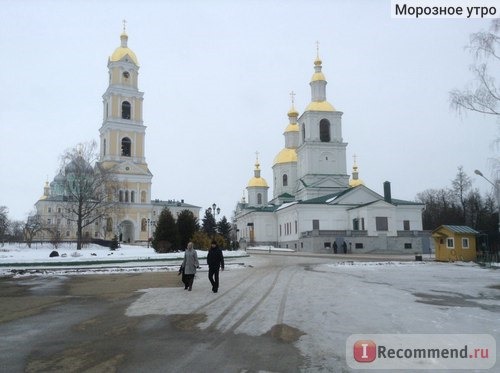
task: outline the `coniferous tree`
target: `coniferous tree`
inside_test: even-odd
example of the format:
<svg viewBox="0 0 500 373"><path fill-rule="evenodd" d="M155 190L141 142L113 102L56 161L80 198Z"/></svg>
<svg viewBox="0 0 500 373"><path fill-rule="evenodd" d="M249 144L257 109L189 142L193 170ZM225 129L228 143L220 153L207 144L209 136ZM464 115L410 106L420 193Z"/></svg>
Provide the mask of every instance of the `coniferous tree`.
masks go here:
<svg viewBox="0 0 500 373"><path fill-rule="evenodd" d="M223 216L221 220L217 223L217 230L218 234L222 236L224 240L224 244L223 246L224 248L228 248L230 244L230 241L231 225L227 220L225 216Z"/></svg>
<svg viewBox="0 0 500 373"><path fill-rule="evenodd" d="M163 253L169 252L173 251L178 248L179 244L178 238L179 234L177 225L174 218L172 214L168 208L164 208L160 214L157 224L156 229L153 236L152 245L156 252Z"/></svg>
<svg viewBox="0 0 500 373"><path fill-rule="evenodd" d="M189 241L192 240L194 234L199 228L198 220L194 215L192 211L188 210L184 210L179 213L177 221L178 230L179 234L179 240L180 248L185 249Z"/></svg>
<svg viewBox="0 0 500 373"><path fill-rule="evenodd" d="M210 246L210 245L212 238L202 230L197 230L194 234L191 241L192 241L195 249L199 250L203 250L207 251Z"/></svg>
<svg viewBox="0 0 500 373"><path fill-rule="evenodd" d="M216 233L216 223L215 219L213 215L209 209L208 209L206 210L205 211L205 215L203 219L202 220L202 229L207 235L213 237Z"/></svg>

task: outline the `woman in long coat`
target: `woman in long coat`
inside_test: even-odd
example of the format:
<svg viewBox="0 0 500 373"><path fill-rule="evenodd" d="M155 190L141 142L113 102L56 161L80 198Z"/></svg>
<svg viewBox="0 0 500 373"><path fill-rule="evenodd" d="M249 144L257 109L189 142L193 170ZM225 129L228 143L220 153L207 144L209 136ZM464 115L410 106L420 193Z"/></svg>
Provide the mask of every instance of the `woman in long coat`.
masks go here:
<svg viewBox="0 0 500 373"><path fill-rule="evenodd" d="M193 243L189 242L185 251L184 258L181 268L183 269L185 281L185 288L191 292L194 279L196 273L196 269L199 268L199 263L197 255L196 250L193 249Z"/></svg>

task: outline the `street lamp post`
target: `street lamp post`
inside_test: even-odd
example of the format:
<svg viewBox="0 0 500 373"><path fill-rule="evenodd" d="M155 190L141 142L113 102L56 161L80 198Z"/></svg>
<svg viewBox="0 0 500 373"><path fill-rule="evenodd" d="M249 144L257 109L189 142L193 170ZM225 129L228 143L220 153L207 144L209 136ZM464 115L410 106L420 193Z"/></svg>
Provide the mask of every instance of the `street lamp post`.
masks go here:
<svg viewBox="0 0 500 373"><path fill-rule="evenodd" d="M494 187L497 205L498 212L499 216L499 220L498 229L500 233L500 189L499 185L500 181L497 180L495 184L492 181L485 177L481 171L476 169L474 172L477 175L482 177L483 178Z"/></svg>
<svg viewBox="0 0 500 373"><path fill-rule="evenodd" d="M213 215L215 220L216 220L216 216L220 214L220 207L217 206L216 203L213 203L211 207L208 208L209 212Z"/></svg>

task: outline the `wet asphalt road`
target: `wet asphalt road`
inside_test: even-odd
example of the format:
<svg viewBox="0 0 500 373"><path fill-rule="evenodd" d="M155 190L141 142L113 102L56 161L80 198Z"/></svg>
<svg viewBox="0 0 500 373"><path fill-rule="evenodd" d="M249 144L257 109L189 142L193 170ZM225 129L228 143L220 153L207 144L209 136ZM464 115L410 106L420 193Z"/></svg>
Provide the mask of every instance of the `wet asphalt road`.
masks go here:
<svg viewBox="0 0 500 373"><path fill-rule="evenodd" d="M182 286L176 272L157 272L153 273L118 274L51 277L0 278L0 372L195 372L251 372L255 371L294 372L304 363L303 358L293 343L300 335L278 326L265 335L255 337L242 334L222 333L214 329L200 330L196 325L204 319L203 314L129 317L125 315L126 308L140 296L139 289Z"/></svg>
<svg viewBox="0 0 500 373"><path fill-rule="evenodd" d="M275 372L320 371L337 372L350 371L341 355L330 354L327 360L316 359L316 363L298 349L295 342L305 333L282 322L285 309L299 315L310 312L312 306L303 302L286 302L287 296L292 289L291 278L302 279L305 270L308 274L307 278L335 280L321 272L310 272L310 265L338 261L360 260L353 256L299 255L277 255L273 254L254 255L248 262L259 265L224 274L223 285L227 291L190 312L170 314L162 309L139 316L127 316L127 311L141 297L142 289L174 290L177 300L193 294L184 293L183 286L176 272L158 272L5 278L0 278L0 372L231 372ZM273 290L276 317L267 332L255 336L236 332L239 325L259 317L256 307L270 299ZM450 305L450 299L428 299L429 294L416 294L416 301L442 308ZM200 279L195 281L197 291L210 293L206 272L200 272ZM470 303L476 298L454 300L452 306L463 306L467 300L470 307L487 306ZM220 315L214 315L213 305L225 301L229 302ZM346 282L368 280L344 275L334 279ZM227 317L231 326L227 329L218 327ZM207 328L197 327L207 321L207 316L212 318ZM244 309L239 313L232 313L232 305ZM169 303L168 298L161 298L163 306ZM319 302L320 307L328 307L329 303ZM327 283L325 295L332 293ZM162 290L163 297L172 292ZM345 336L335 327L341 339ZM380 283L381 288L393 285ZM346 320L331 314L336 320ZM278 275L282 281L276 286ZM262 282L260 289L255 287Z"/></svg>

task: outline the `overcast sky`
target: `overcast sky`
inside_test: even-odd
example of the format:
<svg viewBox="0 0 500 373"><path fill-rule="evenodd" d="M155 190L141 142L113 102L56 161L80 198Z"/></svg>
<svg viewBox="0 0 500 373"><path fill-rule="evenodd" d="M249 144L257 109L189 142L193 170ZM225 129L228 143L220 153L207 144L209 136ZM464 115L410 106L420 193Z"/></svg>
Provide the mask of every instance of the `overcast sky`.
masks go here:
<svg viewBox="0 0 500 373"><path fill-rule="evenodd" d="M412 200L424 189L449 187L461 164L482 192L489 191L489 185L473 173L476 168L491 178L492 168L490 159L499 155L492 143L498 134L498 121L475 113L460 118L449 106L449 90L463 88L472 80L469 68L473 57L464 49L471 33L489 28L490 20L408 19L391 19L390 1L147 1L12 1L0 0L0 72L1 89L0 206L8 206L10 219L24 220L42 194L45 181L52 181L58 170L60 154L79 143L99 139L99 129L102 123L102 96L108 84L107 59L119 45L123 19L127 20L128 45L136 54L140 64L139 89L144 92L144 123L146 127L146 160L153 175L152 198L181 200L205 208L216 202L229 219L253 174L256 150L259 154L263 177L268 181L270 200L273 186L272 161L284 145L283 132L287 125L291 90L295 92L295 108L301 113L311 100L310 85L317 40L327 82L327 100L343 113L343 139L347 144L347 169L351 171L353 155L357 155L360 176L368 187L383 195L383 181L391 181L393 198Z"/></svg>

